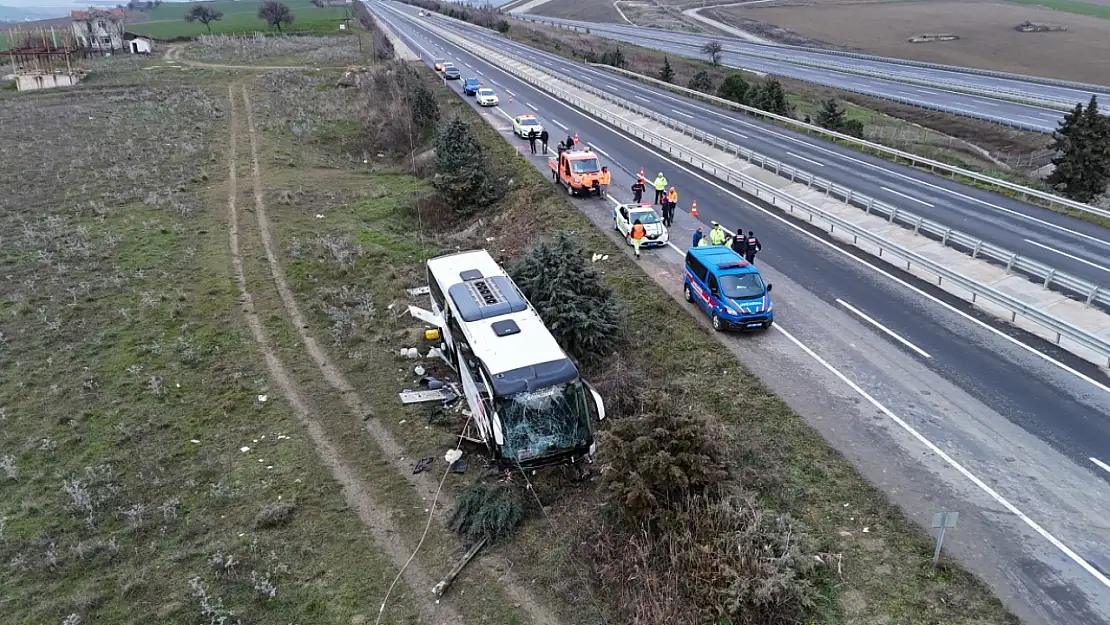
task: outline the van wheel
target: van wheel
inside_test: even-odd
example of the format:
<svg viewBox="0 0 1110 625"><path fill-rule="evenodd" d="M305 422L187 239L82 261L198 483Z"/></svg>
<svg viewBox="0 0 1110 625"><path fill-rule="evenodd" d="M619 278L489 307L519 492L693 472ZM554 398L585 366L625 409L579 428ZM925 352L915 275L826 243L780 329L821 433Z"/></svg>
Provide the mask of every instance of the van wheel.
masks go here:
<svg viewBox="0 0 1110 625"><path fill-rule="evenodd" d="M774 323L773 320L771 320L764 323L763 326L764 329L770 329Z"/></svg>
<svg viewBox="0 0 1110 625"><path fill-rule="evenodd" d="M568 196L572 196L574 195L574 191L573 186L569 185L567 185L567 190Z"/></svg>
<svg viewBox="0 0 1110 625"><path fill-rule="evenodd" d="M694 301L690 287L687 283L684 286L684 296L687 302L693 303Z"/></svg>
<svg viewBox="0 0 1110 625"><path fill-rule="evenodd" d="M723 330L723 324L720 318L716 312L714 312L711 319L714 330L719 332Z"/></svg>

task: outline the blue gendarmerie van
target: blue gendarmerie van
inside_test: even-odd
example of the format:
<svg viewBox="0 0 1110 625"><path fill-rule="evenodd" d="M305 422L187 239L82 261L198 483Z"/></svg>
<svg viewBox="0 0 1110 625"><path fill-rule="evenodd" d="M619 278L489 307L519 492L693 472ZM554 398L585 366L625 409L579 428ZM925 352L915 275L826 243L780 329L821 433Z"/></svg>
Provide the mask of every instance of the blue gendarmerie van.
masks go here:
<svg viewBox="0 0 1110 625"><path fill-rule="evenodd" d="M773 308L770 296L771 285L764 282L757 268L727 246L711 245L691 248L686 253L684 277L684 295L687 301L698 304L710 317L715 330L722 331L729 329L752 330L770 328L774 321Z"/></svg>

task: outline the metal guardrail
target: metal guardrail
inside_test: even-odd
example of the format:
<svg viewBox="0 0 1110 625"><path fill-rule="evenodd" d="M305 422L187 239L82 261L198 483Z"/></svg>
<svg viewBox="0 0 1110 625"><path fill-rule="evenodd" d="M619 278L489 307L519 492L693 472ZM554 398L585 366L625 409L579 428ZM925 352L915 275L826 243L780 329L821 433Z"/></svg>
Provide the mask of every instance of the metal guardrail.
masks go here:
<svg viewBox="0 0 1110 625"><path fill-rule="evenodd" d="M1020 194L1024 198L1034 198L1050 205L1110 219L1110 211L1064 198L1051 193L1035 189L931 159L803 122L792 118L775 114L729 100L676 85L624 69L602 64L588 63L589 65L627 76L721 106L744 112L754 116L773 120L813 133L822 135L909 162L914 165L926 166L933 172L943 172L954 178L958 176Z"/></svg>
<svg viewBox="0 0 1110 625"><path fill-rule="evenodd" d="M742 40L732 37L712 37L698 33L688 33L689 36L702 38L706 41L720 41L726 46L725 50L740 53L748 52L742 49L728 50L727 45L757 46L772 49L785 49L813 54L837 56L904 66L1004 79L1019 82L1066 88L1096 94L1110 94L1110 86L1079 82L986 69L943 64L881 56L863 53L830 49L824 49L780 43L762 43ZM556 24L564 22L542 17L534 18L525 14L510 12L515 19ZM610 30L617 31L623 25L617 24L610 25L603 24L596 30ZM566 20L567 26L573 20Z"/></svg>
<svg viewBox="0 0 1110 625"><path fill-rule="evenodd" d="M907 270L915 265L937 276L938 286L946 280L968 291L972 302L982 299L1010 311L1012 323L1019 315L1056 334L1057 344L1063 338L1096 353L1110 365L1110 342L986 285L974 281L934 261L884 239L880 236L720 163L586 101L575 93L546 82L539 77L547 74L552 79L592 93L592 87L519 59L511 59L442 28L423 21L423 26L439 31L440 35L519 79L551 94L601 120L699 168L724 181L792 213L799 211L808 215L811 223L817 218L828 224L829 233L838 229L851 235L857 245L860 239L905 262ZM685 127L695 133L694 138L739 155L738 146L726 142L646 109L641 113L636 105L625 106L616 100L593 95L661 123L675 130ZM985 256L994 247L978 241L972 257ZM916 231L920 232L927 223L932 227L936 225L916 217ZM887 219L892 222L898 220L900 209L892 209ZM1011 253L1008 268L1014 268L1020 256ZM951 229L943 229L946 238L951 239L956 232ZM1101 291L1093 287L1088 303ZM829 186L826 194L831 194L835 186ZM1044 266L1022 258L1024 262ZM1058 273L1051 269L1050 278ZM399 12L406 19L414 19ZM810 183L815 179L811 174Z"/></svg>
<svg viewBox="0 0 1110 625"><path fill-rule="evenodd" d="M1018 194L1021 199L1035 198L1051 207L1057 207L1110 219L1110 211L1064 198L1057 195L931 159L803 122L790 117L782 116L715 96L669 83L624 69L597 63L586 64L630 77L679 93L756 116L780 122L803 130L808 133L818 134L908 162L912 165L926 166L934 173L943 172L953 179L958 176ZM458 21L459 25L480 31L485 30L465 22Z"/></svg>
<svg viewBox="0 0 1110 625"><path fill-rule="evenodd" d="M789 75L771 71L792 79L877 98L919 108L966 117L1021 130L1043 134L1051 134L1054 129L1044 125L1038 125L1013 119L930 102L925 102L918 99L903 96L864 86L839 83L829 80L822 81L802 74ZM529 17L523 20L538 23L545 23L558 27L578 31L590 30L589 27L552 22ZM614 38L618 36L631 38L632 36L613 32ZM790 61L780 61L791 65L802 65L792 60ZM625 40L634 45L642 45L642 42ZM954 86L935 88L944 88L955 90Z"/></svg>

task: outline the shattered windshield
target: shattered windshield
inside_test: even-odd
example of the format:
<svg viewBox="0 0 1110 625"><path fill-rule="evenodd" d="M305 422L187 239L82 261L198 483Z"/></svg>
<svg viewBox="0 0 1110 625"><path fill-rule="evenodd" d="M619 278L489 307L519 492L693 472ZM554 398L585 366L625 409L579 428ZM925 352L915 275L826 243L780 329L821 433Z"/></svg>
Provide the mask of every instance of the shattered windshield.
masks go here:
<svg viewBox="0 0 1110 625"><path fill-rule="evenodd" d="M506 459L523 462L554 453L569 451L587 444L590 436L588 407L585 387L579 380L567 384L495 398L496 410L502 424L504 436L503 455Z"/></svg>
<svg viewBox="0 0 1110 625"><path fill-rule="evenodd" d="M571 160L572 172L576 174L592 173L596 173L600 171L600 167L596 158L590 158L590 159Z"/></svg>

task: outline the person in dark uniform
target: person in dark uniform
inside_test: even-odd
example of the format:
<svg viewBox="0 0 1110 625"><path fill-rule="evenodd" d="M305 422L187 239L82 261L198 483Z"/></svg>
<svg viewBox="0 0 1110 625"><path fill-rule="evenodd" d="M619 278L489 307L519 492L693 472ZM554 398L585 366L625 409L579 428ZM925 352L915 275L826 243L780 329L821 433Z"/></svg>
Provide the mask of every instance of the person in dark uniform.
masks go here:
<svg viewBox="0 0 1110 625"><path fill-rule="evenodd" d="M757 253L761 251L762 247L758 239L754 234L754 232L749 230L747 236L745 243L746 248L745 253L745 257L748 262L753 264Z"/></svg>

